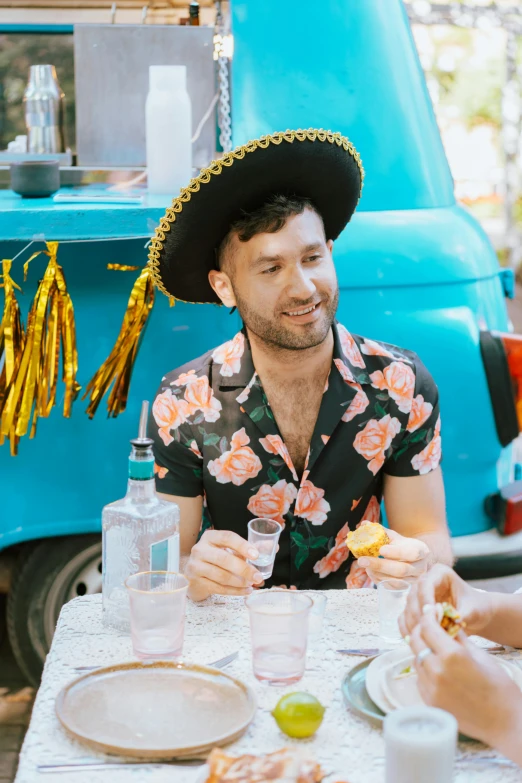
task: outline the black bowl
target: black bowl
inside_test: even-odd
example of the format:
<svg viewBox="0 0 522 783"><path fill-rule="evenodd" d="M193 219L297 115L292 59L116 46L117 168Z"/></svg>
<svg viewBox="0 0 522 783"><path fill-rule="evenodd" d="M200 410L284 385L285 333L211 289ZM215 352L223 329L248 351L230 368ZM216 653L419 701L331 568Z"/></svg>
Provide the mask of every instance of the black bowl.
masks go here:
<svg viewBox="0 0 522 783"><path fill-rule="evenodd" d="M44 161L24 161L12 163L10 167L10 171L11 189L15 192L23 197L29 198L34 197L48 197L60 189L60 177L59 162L56 160L46 160Z"/></svg>

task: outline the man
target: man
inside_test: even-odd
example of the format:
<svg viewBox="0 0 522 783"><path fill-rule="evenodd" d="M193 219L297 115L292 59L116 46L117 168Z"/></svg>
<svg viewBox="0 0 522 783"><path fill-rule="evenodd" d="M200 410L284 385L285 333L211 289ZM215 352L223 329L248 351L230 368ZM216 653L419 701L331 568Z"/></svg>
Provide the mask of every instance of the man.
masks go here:
<svg viewBox="0 0 522 783"><path fill-rule="evenodd" d="M436 561L451 562L440 462L440 423L437 386L414 353L352 335L335 320L339 292L332 254L333 242L348 222L360 196L363 174L359 156L348 140L338 134L312 131L280 133L246 145L210 167L175 200L153 239L150 261L156 284L171 297L194 302L217 302L238 310L245 327L231 341L164 377L153 406L150 427L155 446L158 491L181 508L181 550L189 558L185 569L194 601L215 594L246 595L263 580L247 560L257 556L245 540L249 518L266 516L284 524L271 584L310 588L357 586L393 576L414 580ZM385 503L392 543L381 549L382 558L363 558L354 569L345 544L346 533L364 520L379 520L381 498ZM198 542L204 508L210 525Z"/></svg>

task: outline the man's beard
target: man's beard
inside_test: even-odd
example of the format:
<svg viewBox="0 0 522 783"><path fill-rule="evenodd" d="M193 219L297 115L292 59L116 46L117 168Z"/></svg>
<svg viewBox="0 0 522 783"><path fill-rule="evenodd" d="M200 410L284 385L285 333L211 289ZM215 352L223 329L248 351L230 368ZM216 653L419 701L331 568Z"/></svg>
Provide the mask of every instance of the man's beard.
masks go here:
<svg viewBox="0 0 522 783"><path fill-rule="evenodd" d="M238 311L247 329L263 342L276 349L283 350L306 350L322 344L330 332L338 306L339 292L337 287L331 297L327 301L322 300L323 316L319 321L304 325L300 329L300 333L294 332L291 328L287 328L279 322L265 317L251 307L234 291ZM311 303L301 302L290 306L287 310L295 310L308 307Z"/></svg>

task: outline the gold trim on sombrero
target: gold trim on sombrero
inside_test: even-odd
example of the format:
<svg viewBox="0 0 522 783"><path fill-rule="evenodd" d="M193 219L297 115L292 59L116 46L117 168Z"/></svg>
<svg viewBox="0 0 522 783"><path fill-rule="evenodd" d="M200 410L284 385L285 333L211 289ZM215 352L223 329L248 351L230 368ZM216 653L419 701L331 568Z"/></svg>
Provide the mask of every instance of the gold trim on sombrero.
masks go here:
<svg viewBox="0 0 522 783"><path fill-rule="evenodd" d="M295 141L317 141L334 143L352 155L360 170L361 180L358 202L361 196L364 177L364 171L359 154L349 139L340 133L311 128L307 130L289 130L263 136L236 148L219 159L212 161L208 167L203 169L197 177L191 180L188 186L180 191L180 195L174 199L155 231L155 237L152 238L148 257L148 265L150 269L153 282L158 289L169 298L172 305L176 300L186 302L169 293L162 282L159 269L160 261L160 254L164 249L163 245L168 231L185 204L191 199L192 195L200 190L202 184L208 183L213 175L220 175L224 167L229 167L237 160L243 159L247 153L253 152L259 148L265 149L271 144L279 144L285 141L291 143Z"/></svg>

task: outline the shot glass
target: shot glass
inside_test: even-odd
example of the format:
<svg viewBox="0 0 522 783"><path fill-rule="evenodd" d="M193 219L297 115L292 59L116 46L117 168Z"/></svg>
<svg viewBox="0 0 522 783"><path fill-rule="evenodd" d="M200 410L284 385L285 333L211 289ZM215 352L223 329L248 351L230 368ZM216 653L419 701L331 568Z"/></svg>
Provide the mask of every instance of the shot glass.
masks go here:
<svg viewBox="0 0 522 783"><path fill-rule="evenodd" d="M386 642L396 644L402 642L402 637L399 629L398 620L405 608L407 596L410 589L410 584L404 580L398 579L390 579L379 582L377 587L378 599L379 622L380 628L379 633L381 638Z"/></svg>
<svg viewBox="0 0 522 783"><path fill-rule="evenodd" d="M254 674L258 680L276 684L288 684L296 682L302 677L305 669L308 632L309 613L312 606L312 598L294 591L261 591L250 595L245 602L249 610Z"/></svg>
<svg viewBox="0 0 522 783"><path fill-rule="evenodd" d="M179 658L182 653L184 634L185 610L188 581L183 575L174 572L158 571L136 573L127 579L125 583L129 594L132 644L135 656L143 660L162 660Z"/></svg>
<svg viewBox="0 0 522 783"><path fill-rule="evenodd" d="M281 524L273 520L266 518L257 518L249 521L248 526L248 542L254 546L259 551L259 557L255 560L249 560L248 562L256 567L265 580L272 576L273 569L279 537L283 529Z"/></svg>

